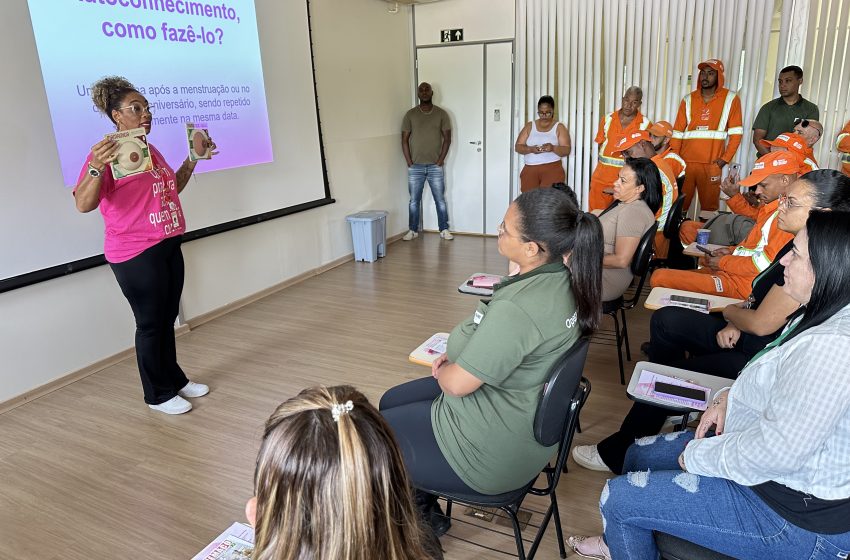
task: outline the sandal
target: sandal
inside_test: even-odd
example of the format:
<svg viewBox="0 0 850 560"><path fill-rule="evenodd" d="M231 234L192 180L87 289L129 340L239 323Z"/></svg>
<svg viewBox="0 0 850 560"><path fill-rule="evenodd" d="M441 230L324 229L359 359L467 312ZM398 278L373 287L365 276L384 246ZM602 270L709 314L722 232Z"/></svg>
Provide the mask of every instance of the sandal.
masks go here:
<svg viewBox="0 0 850 560"><path fill-rule="evenodd" d="M568 543L575 553L584 558L596 560L611 560L610 554L606 552L607 548L601 536L594 536L590 537L584 536L572 536L568 538Z"/></svg>

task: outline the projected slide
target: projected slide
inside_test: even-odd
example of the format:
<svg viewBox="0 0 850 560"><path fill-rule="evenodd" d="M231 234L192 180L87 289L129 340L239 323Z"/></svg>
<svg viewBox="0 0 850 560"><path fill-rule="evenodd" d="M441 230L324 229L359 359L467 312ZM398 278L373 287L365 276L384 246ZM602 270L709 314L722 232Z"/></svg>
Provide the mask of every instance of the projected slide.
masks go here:
<svg viewBox="0 0 850 560"><path fill-rule="evenodd" d="M93 144L114 128L110 120L99 113L90 100L90 84L106 75L123 75L141 91L154 111L150 139L175 169L188 155L185 123L205 123L221 154L197 168L201 172L269 162L273 160L254 0L232 0L228 2L203 0L28 0L29 7L65 185L75 185L82 162Z"/></svg>

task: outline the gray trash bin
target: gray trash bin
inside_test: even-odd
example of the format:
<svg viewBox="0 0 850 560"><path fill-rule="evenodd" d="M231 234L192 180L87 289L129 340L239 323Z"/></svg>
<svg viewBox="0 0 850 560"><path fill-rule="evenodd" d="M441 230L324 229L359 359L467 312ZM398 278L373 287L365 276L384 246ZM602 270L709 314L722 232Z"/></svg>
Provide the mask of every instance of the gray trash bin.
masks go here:
<svg viewBox="0 0 850 560"><path fill-rule="evenodd" d="M345 217L351 226L354 249L354 257L356 261L374 262L378 258L386 255L386 223L387 211L377 210L379 211L363 211Z"/></svg>

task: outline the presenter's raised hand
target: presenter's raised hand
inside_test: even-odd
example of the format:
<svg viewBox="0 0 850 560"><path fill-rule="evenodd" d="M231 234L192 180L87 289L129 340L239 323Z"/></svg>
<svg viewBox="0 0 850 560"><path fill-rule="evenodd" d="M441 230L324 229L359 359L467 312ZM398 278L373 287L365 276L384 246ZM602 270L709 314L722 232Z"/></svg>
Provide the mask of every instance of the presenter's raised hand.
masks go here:
<svg viewBox="0 0 850 560"><path fill-rule="evenodd" d="M116 158L118 145L114 140L104 139L95 144L91 149L92 155L90 162L91 166L101 171L102 171L105 166Z"/></svg>

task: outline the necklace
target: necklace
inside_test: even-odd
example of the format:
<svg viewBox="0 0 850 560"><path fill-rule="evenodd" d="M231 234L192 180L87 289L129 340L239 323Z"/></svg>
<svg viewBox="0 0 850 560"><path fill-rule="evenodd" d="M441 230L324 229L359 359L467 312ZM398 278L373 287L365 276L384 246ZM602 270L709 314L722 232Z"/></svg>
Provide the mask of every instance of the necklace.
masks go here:
<svg viewBox="0 0 850 560"><path fill-rule="evenodd" d="M426 112L426 111L423 110L421 105L416 106L419 108L420 112L427 115L432 113L433 111L433 104L430 110Z"/></svg>

